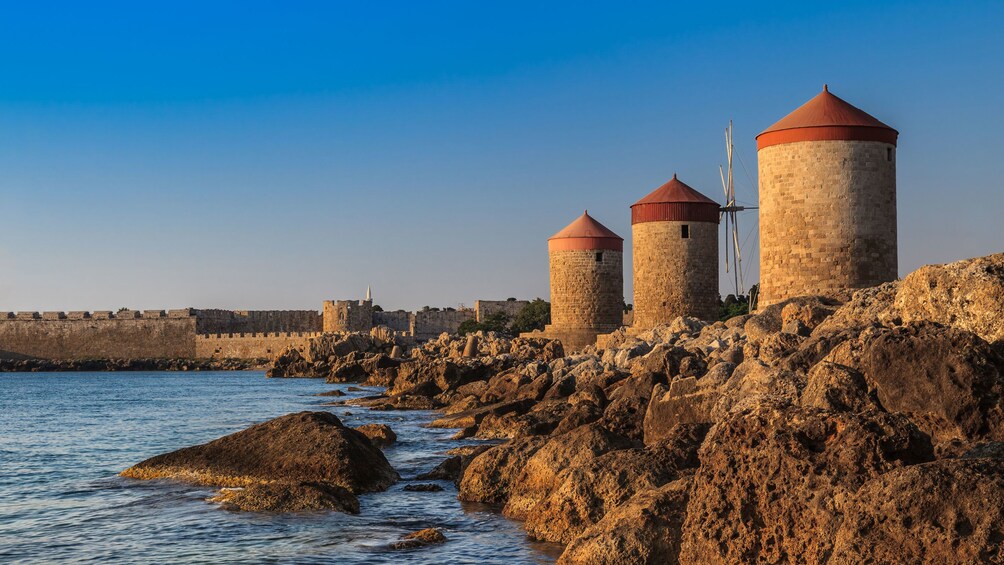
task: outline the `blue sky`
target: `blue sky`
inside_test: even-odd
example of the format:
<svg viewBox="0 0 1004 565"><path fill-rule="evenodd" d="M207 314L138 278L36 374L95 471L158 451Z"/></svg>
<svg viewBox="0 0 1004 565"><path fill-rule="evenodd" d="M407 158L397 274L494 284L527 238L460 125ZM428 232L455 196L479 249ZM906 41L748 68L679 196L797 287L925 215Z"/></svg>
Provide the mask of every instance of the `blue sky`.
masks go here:
<svg viewBox="0 0 1004 565"><path fill-rule="evenodd" d="M1004 2L686 3L509 2L223 3L3 3L0 34L0 310L103 309L134 307L318 308L323 299L360 297L368 284L386 309L471 304L476 298L548 297L546 239L585 210L627 239L625 291L631 301L629 206L673 175L720 201L717 167L724 160L723 128L734 119L738 156L756 179L754 135L820 91L821 85L900 130L898 173L900 270L1004 250L1004 199L1001 179L1004 75ZM739 199L755 202L755 186L738 168ZM748 234L755 229L755 213L741 218Z"/></svg>

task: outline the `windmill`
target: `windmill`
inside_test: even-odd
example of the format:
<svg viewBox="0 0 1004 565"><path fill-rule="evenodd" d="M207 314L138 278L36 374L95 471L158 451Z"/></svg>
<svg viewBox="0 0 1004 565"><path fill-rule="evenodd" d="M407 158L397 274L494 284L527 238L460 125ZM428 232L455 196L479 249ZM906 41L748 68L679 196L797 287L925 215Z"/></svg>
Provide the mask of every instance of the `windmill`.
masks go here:
<svg viewBox="0 0 1004 565"><path fill-rule="evenodd" d="M734 145L733 140L733 125L731 119L725 133L727 165L718 167L725 195L725 205L720 208L720 220L724 220L726 234L725 259L727 273L732 273L735 297L746 295L746 287L742 262L744 241L740 241L739 218L739 212L758 209L758 207L740 205L736 198L733 170ZM750 296L750 310L754 309L756 297Z"/></svg>

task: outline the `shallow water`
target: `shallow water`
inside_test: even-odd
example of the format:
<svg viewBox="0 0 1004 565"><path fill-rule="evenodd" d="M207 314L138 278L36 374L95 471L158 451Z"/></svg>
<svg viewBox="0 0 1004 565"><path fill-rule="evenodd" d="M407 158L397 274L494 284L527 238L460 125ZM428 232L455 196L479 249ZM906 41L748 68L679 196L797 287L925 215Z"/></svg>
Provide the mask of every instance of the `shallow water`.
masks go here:
<svg viewBox="0 0 1004 565"><path fill-rule="evenodd" d="M58 561L115 563L552 563L561 549L528 540L519 525L484 507L459 503L451 482L438 481L444 492L403 492L407 480L441 462L445 450L467 443L448 440L454 431L423 428L433 413L421 411L397 412L321 406L337 398L316 396L318 392L347 387L312 379L265 379L261 372L199 373L56 373L0 374L0 563L33 563ZM333 411L347 426L386 422L396 431L399 441L384 452L403 480L386 492L360 496L361 515L353 516L334 512L275 515L230 512L205 501L215 490L167 481L137 481L118 477L118 471L156 454L207 441L279 415L308 409ZM407 533L427 527L440 527L449 541L443 545L403 551L388 551L387 545ZM348 397L375 393L369 392L347 392Z"/></svg>

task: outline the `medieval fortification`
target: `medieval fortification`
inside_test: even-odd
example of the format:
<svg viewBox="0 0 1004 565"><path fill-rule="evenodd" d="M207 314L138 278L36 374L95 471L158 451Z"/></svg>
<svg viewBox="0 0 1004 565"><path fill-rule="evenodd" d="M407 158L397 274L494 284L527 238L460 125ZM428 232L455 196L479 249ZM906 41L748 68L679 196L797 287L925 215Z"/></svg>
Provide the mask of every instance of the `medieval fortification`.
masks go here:
<svg viewBox="0 0 1004 565"><path fill-rule="evenodd" d="M757 136L759 181L760 307L794 297L874 286L897 278L896 165L897 131L829 92L825 85L822 92ZM419 341L454 332L464 320L482 320L500 311L514 317L526 301L476 301L474 308L381 311L368 295L363 301L325 301L321 311L240 311L188 309L159 311L0 313L0 357L32 357L54 359L121 358L268 358L290 346L303 350L310 339L324 332L368 332L377 327L399 338ZM632 331L642 331L686 315L711 321L718 316L719 204L674 177L631 206L634 300ZM548 240L552 321L543 331L528 335L560 339L569 350L582 348L623 325L623 239L586 213Z"/></svg>

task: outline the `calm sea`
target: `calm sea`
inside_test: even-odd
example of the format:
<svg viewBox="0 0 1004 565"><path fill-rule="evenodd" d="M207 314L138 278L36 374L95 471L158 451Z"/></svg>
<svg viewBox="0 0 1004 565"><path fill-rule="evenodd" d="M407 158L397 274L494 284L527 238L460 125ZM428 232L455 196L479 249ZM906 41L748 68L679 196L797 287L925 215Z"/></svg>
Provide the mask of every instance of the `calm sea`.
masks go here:
<svg viewBox="0 0 1004 565"><path fill-rule="evenodd" d="M374 412L352 407L325 407L320 404L335 399L315 394L348 385L328 385L319 380L267 379L257 372L222 372L214 373L72 373L0 374L0 563L507 563L552 563L559 552L556 547L528 541L519 525L484 507L458 503L453 483L439 482L446 490L438 493L404 492L404 480L386 492L360 496L362 514L316 513L269 515L226 511L205 500L214 490L166 481L136 481L116 476L121 470L152 455L207 441L282 414L304 410L331 410L349 426L377 422L390 424L400 439L384 453L405 480L430 469L444 458L443 452L462 443L447 439L454 432L421 427L432 418L429 412ZM445 545L405 551L388 551L387 545L407 533L427 527L440 527L449 540Z"/></svg>

